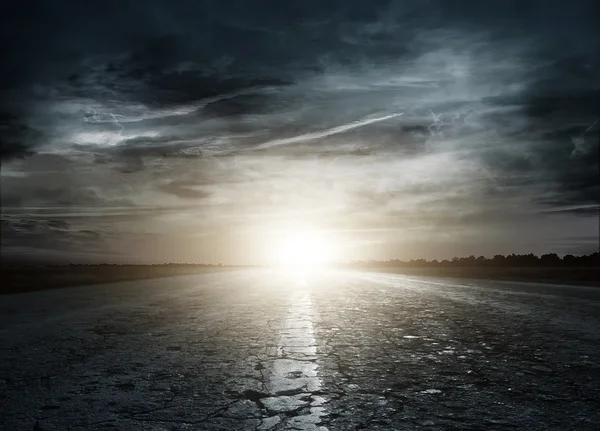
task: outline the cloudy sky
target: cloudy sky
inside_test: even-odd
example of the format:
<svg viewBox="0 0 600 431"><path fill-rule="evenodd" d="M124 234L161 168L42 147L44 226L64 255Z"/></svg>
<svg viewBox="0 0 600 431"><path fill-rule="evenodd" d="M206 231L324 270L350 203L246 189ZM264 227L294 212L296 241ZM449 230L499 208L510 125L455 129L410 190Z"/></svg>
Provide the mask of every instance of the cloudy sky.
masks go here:
<svg viewBox="0 0 600 431"><path fill-rule="evenodd" d="M596 16L600 16L598 0L517 0L490 2L463 0L346 1L290 0L49 1L3 2L0 17L2 45L7 50L0 67L2 258L66 262L188 262L263 263L271 242L281 232L308 226L337 243L341 259L448 258L456 255L510 253L587 253L598 248L598 127L600 91L600 36Z"/></svg>

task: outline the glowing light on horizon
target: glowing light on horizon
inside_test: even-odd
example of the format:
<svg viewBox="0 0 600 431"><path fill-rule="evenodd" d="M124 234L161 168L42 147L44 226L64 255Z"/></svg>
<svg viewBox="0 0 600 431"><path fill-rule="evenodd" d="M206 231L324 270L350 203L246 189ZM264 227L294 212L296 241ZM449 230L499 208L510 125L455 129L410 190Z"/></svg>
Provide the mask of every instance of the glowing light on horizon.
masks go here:
<svg viewBox="0 0 600 431"><path fill-rule="evenodd" d="M295 269L313 269L317 267L322 267L332 263L336 257L336 248L332 240L322 233L315 230L305 229L300 229L286 232L274 246L273 251L272 262L277 266Z"/></svg>

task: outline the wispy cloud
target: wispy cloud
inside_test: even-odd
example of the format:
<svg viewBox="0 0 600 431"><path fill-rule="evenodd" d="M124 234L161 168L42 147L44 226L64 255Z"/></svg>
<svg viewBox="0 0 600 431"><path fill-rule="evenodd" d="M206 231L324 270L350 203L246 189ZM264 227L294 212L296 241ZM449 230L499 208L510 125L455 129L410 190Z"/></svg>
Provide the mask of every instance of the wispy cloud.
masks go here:
<svg viewBox="0 0 600 431"><path fill-rule="evenodd" d="M265 149L275 147L310 141L324 138L349 131L355 129L378 123L384 121L401 116L403 113L396 113L374 118L365 119L356 121L328 129L323 131L308 133L289 138L272 140L261 144L256 147L259 149Z"/></svg>

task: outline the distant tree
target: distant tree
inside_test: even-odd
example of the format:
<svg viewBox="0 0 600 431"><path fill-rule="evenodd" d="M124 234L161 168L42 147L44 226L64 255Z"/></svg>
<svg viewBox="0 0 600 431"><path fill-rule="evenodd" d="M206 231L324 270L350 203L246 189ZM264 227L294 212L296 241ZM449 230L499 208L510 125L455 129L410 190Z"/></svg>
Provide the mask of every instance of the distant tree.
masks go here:
<svg viewBox="0 0 600 431"><path fill-rule="evenodd" d="M541 256L541 262L543 266L556 266L560 265L560 260L559 256L555 253L551 253L549 254L545 254Z"/></svg>
<svg viewBox="0 0 600 431"><path fill-rule="evenodd" d="M454 257L450 260L446 259L439 261L436 259L431 260L419 259L412 259L408 261L404 261L397 259L391 259L383 261L355 261L348 264L353 267L469 267L484 266L507 267L535 267L539 266L552 267L556 266L571 267L600 267L600 253L596 252L588 255L576 256L570 254L566 255L561 259L556 253L543 254L540 258L531 253L527 254L511 254L507 256L498 254L489 259L483 256L476 257L473 255L466 257Z"/></svg>

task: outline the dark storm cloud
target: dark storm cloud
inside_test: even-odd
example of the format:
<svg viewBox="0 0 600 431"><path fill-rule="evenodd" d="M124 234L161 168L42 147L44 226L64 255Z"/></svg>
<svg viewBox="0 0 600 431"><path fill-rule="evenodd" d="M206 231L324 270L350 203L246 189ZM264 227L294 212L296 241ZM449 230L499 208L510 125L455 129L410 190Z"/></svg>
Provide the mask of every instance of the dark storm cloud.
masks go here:
<svg viewBox="0 0 600 431"><path fill-rule="evenodd" d="M5 216L2 220L2 232L3 246L13 251L12 255L5 257L9 259L17 257L13 253L17 250L18 258L28 261L46 258L44 251L54 253L58 250L69 253L73 256L83 252L89 253L102 248L103 234L89 229L73 229L69 222L62 220L43 220L23 217L15 218Z"/></svg>
<svg viewBox="0 0 600 431"><path fill-rule="evenodd" d="M363 228L395 229L419 224L465 226L488 223L500 226L516 217L530 220L547 210L578 217L588 213L565 208L584 208L598 200L599 36L595 15L600 15L600 3L591 0L567 4L561 1L356 1L125 1L81 2L63 0L3 4L0 19L2 45L7 48L0 71L0 130L3 207L55 207L90 214L107 214L117 207L143 221L142 208L168 207L192 225L204 217L238 218L282 212L281 208L344 207L338 214L362 214L366 205L373 216L363 220ZM177 209L193 202L196 208ZM516 209L521 204L527 207L523 214ZM361 228L356 219L350 228Z"/></svg>
<svg viewBox="0 0 600 431"><path fill-rule="evenodd" d="M25 157L34 153L33 147L40 141L42 134L23 123L24 122L15 115L0 111L0 160L9 160L15 158L20 158Z"/></svg>

